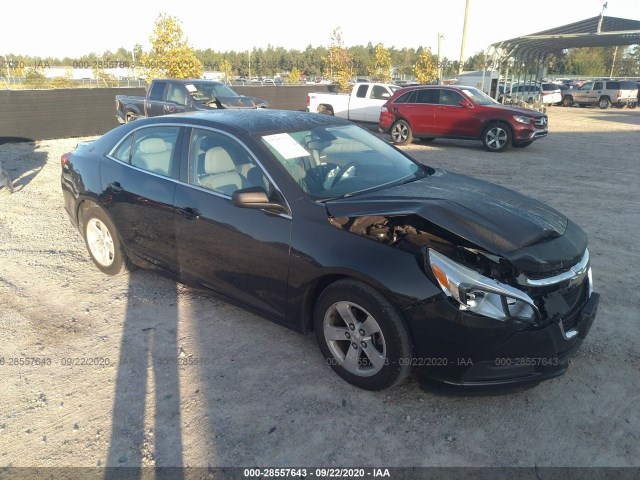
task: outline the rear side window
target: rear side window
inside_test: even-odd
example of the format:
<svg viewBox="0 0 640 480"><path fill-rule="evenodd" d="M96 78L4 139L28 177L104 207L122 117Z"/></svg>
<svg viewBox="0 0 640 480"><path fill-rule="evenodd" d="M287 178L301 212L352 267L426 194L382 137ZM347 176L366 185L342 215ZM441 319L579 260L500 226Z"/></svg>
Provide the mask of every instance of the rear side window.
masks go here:
<svg viewBox="0 0 640 480"><path fill-rule="evenodd" d="M149 97L152 100L162 100L166 82L155 82L152 87L150 92Z"/></svg>
<svg viewBox="0 0 640 480"><path fill-rule="evenodd" d="M359 98L365 98L368 89L368 85L360 85L356 93L356 96Z"/></svg>
<svg viewBox="0 0 640 480"><path fill-rule="evenodd" d="M137 131L134 138L131 156L131 165L163 176L170 177L172 169L171 168L179 132L179 127L151 127L143 129Z"/></svg>
<svg viewBox="0 0 640 480"><path fill-rule="evenodd" d="M603 82L595 82L593 85L593 89L595 90L599 90L603 89Z"/></svg>
<svg viewBox="0 0 640 480"><path fill-rule="evenodd" d="M414 89L413 91L407 92L399 96L393 103L415 103L415 96L416 92Z"/></svg>
<svg viewBox="0 0 640 480"><path fill-rule="evenodd" d="M560 87L556 85L552 84L543 84L542 87L544 91L554 91L559 89Z"/></svg>
<svg viewBox="0 0 640 480"><path fill-rule="evenodd" d="M133 140L133 135L129 135L126 140L121 143L112 155L115 158L123 162L128 163L130 162L131 148Z"/></svg>

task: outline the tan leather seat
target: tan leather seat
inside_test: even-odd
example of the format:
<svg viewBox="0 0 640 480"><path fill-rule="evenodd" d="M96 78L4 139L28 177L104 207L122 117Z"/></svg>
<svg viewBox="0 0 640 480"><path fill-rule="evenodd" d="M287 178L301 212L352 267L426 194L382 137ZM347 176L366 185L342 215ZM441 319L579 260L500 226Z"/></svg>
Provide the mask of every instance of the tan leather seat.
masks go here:
<svg viewBox="0 0 640 480"><path fill-rule="evenodd" d="M132 165L142 168L146 170L166 176L170 176L170 168L172 151L171 146L162 139L158 138L148 138L141 141L138 148L138 152L133 155L132 160Z"/></svg>
<svg viewBox="0 0 640 480"><path fill-rule="evenodd" d="M201 177L199 183L204 187L230 196L235 190L243 188L243 181L241 176L236 169L236 166L228 152L222 147L214 147L206 151L204 162L204 173Z"/></svg>

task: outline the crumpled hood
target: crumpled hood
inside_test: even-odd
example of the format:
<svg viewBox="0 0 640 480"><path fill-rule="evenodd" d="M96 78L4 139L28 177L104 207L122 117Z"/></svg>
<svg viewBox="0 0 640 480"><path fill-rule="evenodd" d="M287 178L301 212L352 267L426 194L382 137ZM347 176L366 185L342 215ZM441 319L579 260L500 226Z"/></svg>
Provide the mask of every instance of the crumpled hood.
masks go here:
<svg viewBox="0 0 640 480"><path fill-rule="evenodd" d="M255 97L245 96L232 96L230 97L216 97L222 106L227 109L259 108L257 106L268 106L268 102L264 100Z"/></svg>
<svg viewBox="0 0 640 480"><path fill-rule="evenodd" d="M548 264L543 270L551 269L551 263L568 263L581 255L586 247L586 235L576 225L571 223L571 238L567 239L570 246L563 245L557 253L541 251L539 246L530 249L538 253L532 257L527 247L561 238L570 223L567 218L547 205L500 186L462 175L436 169L435 174L413 182L366 194L328 201L326 207L329 214L335 217L348 217L368 215L380 215L384 216L414 214L459 236L487 251L513 260L525 258L530 267L526 270L539 270L531 264L539 263ZM567 244L564 239L558 243ZM562 258L556 258L560 252Z"/></svg>

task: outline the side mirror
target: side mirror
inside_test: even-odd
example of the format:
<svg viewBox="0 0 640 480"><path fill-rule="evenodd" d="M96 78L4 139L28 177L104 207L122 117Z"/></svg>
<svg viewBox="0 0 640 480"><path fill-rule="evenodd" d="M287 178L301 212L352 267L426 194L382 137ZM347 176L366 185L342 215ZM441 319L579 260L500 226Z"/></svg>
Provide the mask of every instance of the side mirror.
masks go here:
<svg viewBox="0 0 640 480"><path fill-rule="evenodd" d="M234 206L241 208L264 209L277 213L287 213L286 209L283 205L274 202L270 202L267 193L263 187L250 187L237 190L232 194L232 202Z"/></svg>
<svg viewBox="0 0 640 480"><path fill-rule="evenodd" d="M472 105L469 100L463 99L459 101L459 103L460 105L467 108L472 107Z"/></svg>

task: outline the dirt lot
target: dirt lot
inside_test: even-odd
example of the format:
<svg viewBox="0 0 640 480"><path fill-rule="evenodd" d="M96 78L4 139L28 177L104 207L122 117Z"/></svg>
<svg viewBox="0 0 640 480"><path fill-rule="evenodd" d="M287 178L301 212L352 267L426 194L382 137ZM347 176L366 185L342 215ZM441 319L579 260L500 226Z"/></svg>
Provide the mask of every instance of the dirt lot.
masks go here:
<svg viewBox="0 0 640 480"><path fill-rule="evenodd" d="M326 367L312 336L305 337L152 272L138 271L113 278L103 275L91 263L79 233L72 228L63 209L59 179L60 155L74 147L78 139L0 145L0 160L16 181L16 193L0 192L0 466L352 466L640 466L640 349L639 276L640 198L640 110L550 109L550 135L529 147L498 154L485 153L477 142L439 141L424 146L417 141L405 150L427 164L475 176L507 186L550 204L577 222L588 232L596 290L602 294L598 319L566 375L530 389L489 396L445 396L426 391L414 380L394 390L374 394L351 387Z"/></svg>

